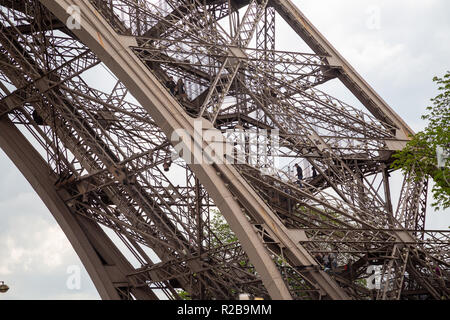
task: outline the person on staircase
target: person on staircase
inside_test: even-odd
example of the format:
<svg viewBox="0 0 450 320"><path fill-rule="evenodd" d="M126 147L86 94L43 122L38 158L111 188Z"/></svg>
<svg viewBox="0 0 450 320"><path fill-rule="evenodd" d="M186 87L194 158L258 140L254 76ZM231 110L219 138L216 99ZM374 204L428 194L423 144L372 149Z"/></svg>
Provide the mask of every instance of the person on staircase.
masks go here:
<svg viewBox="0 0 450 320"><path fill-rule="evenodd" d="M176 88L175 95L183 102L187 100L187 96L186 94L184 81L180 78L177 83Z"/></svg>
<svg viewBox="0 0 450 320"><path fill-rule="evenodd" d="M168 81L166 83L166 87L168 88L172 95L175 95L176 89L177 86L172 77L170 77Z"/></svg>
<svg viewBox="0 0 450 320"><path fill-rule="evenodd" d="M303 171L300 165L299 164L295 164L296 169L297 173L297 184L301 187L299 188L303 188L303 185L301 181L303 180Z"/></svg>
<svg viewBox="0 0 450 320"><path fill-rule="evenodd" d="M312 177L313 179L317 177L317 172L314 166L312 166Z"/></svg>
<svg viewBox="0 0 450 320"><path fill-rule="evenodd" d="M337 256L336 252L331 252L329 255L329 260L330 264L331 272L334 273L337 271Z"/></svg>

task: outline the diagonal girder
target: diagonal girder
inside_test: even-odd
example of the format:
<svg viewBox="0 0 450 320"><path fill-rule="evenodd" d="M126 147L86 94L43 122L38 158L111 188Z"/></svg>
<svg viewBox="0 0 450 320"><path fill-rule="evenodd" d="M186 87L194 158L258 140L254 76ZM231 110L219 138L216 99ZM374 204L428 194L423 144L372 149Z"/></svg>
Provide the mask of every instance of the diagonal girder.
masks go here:
<svg viewBox="0 0 450 320"><path fill-rule="evenodd" d="M15 2L2 1L0 55L0 116L11 119L17 127L23 126L46 159L46 165L56 181L50 189L64 195L61 202L75 218L89 221L93 240L101 225L113 231L142 266L122 270L122 280L116 288L119 299L140 298L134 293L159 289L170 298L178 298L177 290L185 290L195 299L233 299L236 292L246 292L267 298L321 299L352 298L415 299L421 294L436 299L448 296L449 276L448 233L424 230L427 184L409 178L405 182L396 213L392 209L390 181L392 154L404 145L408 128L376 95L289 1L233 1L165 0L157 3L141 0L90 1L81 3L81 29L73 31L64 26L68 16L64 9L78 1L44 1L58 18L35 0ZM236 158L229 158L238 165L223 163L221 150L212 157L213 163L187 163L185 158L171 158L171 154L182 145L184 154L193 154L195 160L201 160L195 150L212 150L208 135L194 140L195 134L212 132L215 137L226 136ZM283 17L316 53L312 55L275 50L275 14ZM346 84L372 115L348 105L319 89L322 84L337 77ZM360 282L371 263L384 266L382 289L372 292ZM201 127L189 115L198 116L212 89L222 102L216 113L204 112ZM89 80L89 73L105 74L105 65L117 76L104 81L115 86L104 92ZM268 146L267 155L255 154L255 141L272 138L279 129L279 146ZM181 96L165 87L171 77L184 81L187 95ZM234 230L224 238L213 221L222 214ZM338 264L331 272L322 265L320 254L336 254ZM305 175L301 185L297 184L291 168L300 159ZM99 236L96 249L104 260L109 254L105 247L109 240ZM170 134L181 129L188 133L189 139L177 140ZM257 49L251 48L252 44L233 43L233 39L252 40L255 33ZM247 5L247 13L239 24L240 9ZM143 251L141 246L150 248L150 255ZM260 18L254 16L260 5Z"/></svg>
<svg viewBox="0 0 450 320"><path fill-rule="evenodd" d="M331 284L326 284L330 282L328 281L326 276L320 273L314 273L311 275L319 279L322 277L323 281L321 284L322 285L324 290L332 296L330 297L337 297L339 293L338 292L337 287L334 286L330 283ZM93 17L89 15L89 12L91 11L85 11L84 14L88 15L84 17L87 21L90 21L92 19L96 20L99 18L97 17ZM167 120L171 118L172 117L167 118L167 114L166 116L166 120L162 120L165 118L161 118L158 114L155 114L155 117L159 120L161 120L161 123L167 123ZM230 169L227 167L220 167L220 169L225 170L224 173L226 172L228 177L230 173L232 175L236 174L231 171L227 171ZM60 14L67 15L58 7L56 7L55 10L57 15ZM206 181L205 185L212 190L216 189L207 181ZM143 99L143 95L138 92L136 92L135 95L138 99ZM105 29L103 35L103 36L107 38L103 39L103 44L108 39L106 36L107 29ZM206 168L203 164L202 166L198 166L196 169L194 166L194 171L205 168L206 170ZM244 240L250 234L246 233L246 235L241 234L241 236ZM290 245L287 247L295 251L298 250ZM247 254L252 255L252 252L249 252L249 250L246 250ZM222 210L224 214L226 214L228 210L226 209L224 210ZM243 186L238 188L239 189L242 191L244 190L241 188L245 186L246 185L241 185ZM123 52L130 52L129 49L127 49ZM232 221L231 218L233 217L228 216L227 218ZM224 204L222 201L222 205L218 204L219 206L220 207L224 205ZM116 45L119 44L116 39L115 41ZM152 101L151 104L155 104L155 101ZM95 38L96 37L93 38L91 36L90 41ZM102 54L104 53L103 49L101 49ZM253 198L251 198L251 197L246 200L247 201ZM133 87L135 88L139 88L139 85L138 87L134 86ZM173 106L177 106L172 103L171 105ZM116 67L110 69L115 70ZM213 198L214 196L214 192L212 192ZM48 4L51 8L51 5L46 3L47 6ZM100 24L96 23L96 27L97 26ZM86 30L83 30L83 32L86 32ZM114 35L110 33L112 37ZM227 203L227 205L230 205L230 203ZM263 282L265 281L263 276ZM154 110L151 112L155 113ZM239 226L235 225L236 228ZM271 286L267 286L270 288L271 288ZM129 78L126 80L129 81ZM114 37L110 39L114 39ZM158 86L155 88L159 88ZM239 231L239 227L237 230ZM125 81L124 81L125 83L127 82ZM164 94L167 95L167 93ZM217 197L216 200L218 200ZM287 241L287 240L288 239L284 240ZM182 120L185 121L187 120ZM257 212L252 212L255 213Z"/></svg>
<svg viewBox="0 0 450 320"><path fill-rule="evenodd" d="M222 64L222 66L218 72L216 77L212 83L204 102L200 110L200 116L204 116L207 111L208 113L208 118L213 122L215 122L224 100L241 65L240 58L242 53L238 48L236 53L230 48L231 53L236 57L232 59L227 57ZM247 47L253 36L256 31L256 27L262 18L269 0L264 0L260 1L256 0L252 0L248 7L246 12L243 17L235 36L231 41L231 45L235 45L239 48L243 47ZM220 92L217 87L220 81L221 85Z"/></svg>

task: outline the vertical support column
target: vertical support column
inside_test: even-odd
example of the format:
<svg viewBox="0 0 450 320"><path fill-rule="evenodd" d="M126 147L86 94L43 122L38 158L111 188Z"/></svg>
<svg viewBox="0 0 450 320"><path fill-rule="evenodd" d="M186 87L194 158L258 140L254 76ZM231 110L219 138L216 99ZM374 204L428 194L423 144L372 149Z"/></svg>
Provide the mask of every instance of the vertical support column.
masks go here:
<svg viewBox="0 0 450 320"><path fill-rule="evenodd" d="M275 50L275 17L276 11L273 7L267 6L264 13L263 17L257 28L256 48L258 49L267 51L267 50L271 51ZM267 52L264 54L268 54Z"/></svg>
<svg viewBox="0 0 450 320"><path fill-rule="evenodd" d="M407 229L416 230L425 230L425 217L427 200L428 184L428 180L424 179L417 181L416 180L413 173L405 176L403 183L398 206L395 218L399 221L401 225Z"/></svg>
<svg viewBox="0 0 450 320"><path fill-rule="evenodd" d="M262 60L262 64L266 70L266 72L270 74L274 77L274 63L269 63L269 61L275 61L275 55L273 51L275 50L275 39L276 26L275 22L276 16L276 9L269 4L266 8L263 17L261 21L257 27L256 38L256 48L262 51L258 55L261 60ZM268 87L273 86L269 83L264 84ZM264 115L264 121L267 121L267 117L268 116ZM267 107L267 103L268 102L264 101L265 107ZM266 81L270 81L267 78Z"/></svg>
<svg viewBox="0 0 450 320"><path fill-rule="evenodd" d="M200 181L195 177L195 207L197 231L197 240L198 252L198 256L201 257L203 253L203 227L202 220L203 222L202 211L202 201L201 188ZM203 301L205 297L204 294L204 288L203 281L199 281L199 299ZM197 276L202 277L202 274Z"/></svg>
<svg viewBox="0 0 450 320"><path fill-rule="evenodd" d="M383 164L382 174L383 172L383 186L384 190L386 207L386 211L388 214L388 219L389 223L393 228L393 208L391 196L390 184L389 177L390 177L387 166Z"/></svg>

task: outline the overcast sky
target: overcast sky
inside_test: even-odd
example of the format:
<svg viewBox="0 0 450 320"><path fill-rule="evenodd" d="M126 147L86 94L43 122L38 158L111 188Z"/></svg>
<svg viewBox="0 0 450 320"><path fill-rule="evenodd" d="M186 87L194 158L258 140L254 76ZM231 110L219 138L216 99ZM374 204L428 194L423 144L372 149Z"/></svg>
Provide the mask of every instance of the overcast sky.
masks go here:
<svg viewBox="0 0 450 320"><path fill-rule="evenodd" d="M293 0L297 5L338 50L416 132L427 125L420 118L429 104L429 99L435 96L437 91L432 81L433 76L444 74L450 67L450 21L447 16L450 11L450 0L374 0L370 1L352 0ZM20 173L0 149L0 167L2 171L0 182L0 281L4 280L11 288L7 294L1 294L0 299L99 299L98 295L91 281L64 235L46 208ZM429 209L427 229L447 229L450 224L450 212L434 212ZM81 289L70 290L66 284L71 266L79 266L81 270ZM303 47L296 36L284 31L277 42L282 48L296 49ZM353 103L354 99L342 90L334 89L344 101ZM393 192L398 192L400 186L393 186Z"/></svg>

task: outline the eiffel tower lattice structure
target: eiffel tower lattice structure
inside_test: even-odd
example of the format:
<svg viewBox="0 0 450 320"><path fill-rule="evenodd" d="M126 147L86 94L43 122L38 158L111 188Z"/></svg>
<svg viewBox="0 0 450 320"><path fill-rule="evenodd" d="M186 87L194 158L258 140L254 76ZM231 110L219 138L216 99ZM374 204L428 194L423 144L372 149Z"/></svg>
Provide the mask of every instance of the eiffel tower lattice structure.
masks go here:
<svg viewBox="0 0 450 320"><path fill-rule="evenodd" d="M236 299L242 292L266 299L306 300L385 299L448 299L450 295L449 258L449 232L425 230L428 181L416 180L413 173L405 178L400 194L391 196L392 154L404 147L413 131L342 57L290 0L88 0L0 0L0 147L21 171L62 228L103 299L180 299L180 290L194 299ZM277 51L278 21L289 27L302 51ZM361 106L352 106L326 93L328 84L344 85L359 101ZM299 164L303 174L299 177L293 164ZM232 231L224 227L221 216L225 218ZM376 278L370 272L379 270Z"/></svg>

